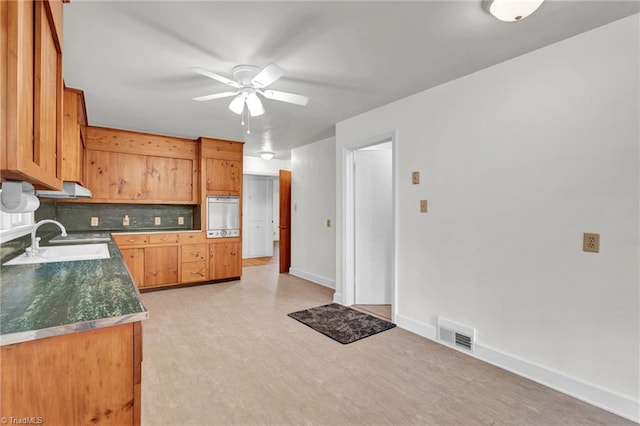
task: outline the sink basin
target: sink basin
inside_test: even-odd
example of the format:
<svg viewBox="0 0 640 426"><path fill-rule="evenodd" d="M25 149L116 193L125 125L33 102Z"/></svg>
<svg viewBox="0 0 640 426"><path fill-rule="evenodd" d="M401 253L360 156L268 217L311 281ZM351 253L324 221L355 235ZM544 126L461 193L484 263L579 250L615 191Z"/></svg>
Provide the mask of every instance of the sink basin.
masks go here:
<svg viewBox="0 0 640 426"><path fill-rule="evenodd" d="M100 259L109 258L110 256L107 243L101 243L99 244L83 244L75 245L53 246L41 247L37 255L33 256L29 256L25 253L3 264L4 266L25 264L48 263L74 261Z"/></svg>

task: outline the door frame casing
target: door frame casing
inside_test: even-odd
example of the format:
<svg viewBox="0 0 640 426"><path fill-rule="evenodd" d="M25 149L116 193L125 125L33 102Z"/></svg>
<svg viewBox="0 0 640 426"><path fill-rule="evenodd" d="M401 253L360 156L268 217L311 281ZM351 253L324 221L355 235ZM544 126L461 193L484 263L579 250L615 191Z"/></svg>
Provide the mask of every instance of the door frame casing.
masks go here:
<svg viewBox="0 0 640 426"><path fill-rule="evenodd" d="M355 169L355 151L392 140L392 200L393 205L392 212L392 237L393 245L391 249L392 289L391 293L392 321L395 323L397 294L396 258L397 246L398 189L399 180L397 175L399 170L398 147L399 139L397 129L352 143L342 149L342 166L343 170L342 191L342 209L341 213L342 219L342 239L339 243L342 247L343 257L337 261L342 263L342 294L336 294L334 301L348 306L354 304L355 300Z"/></svg>

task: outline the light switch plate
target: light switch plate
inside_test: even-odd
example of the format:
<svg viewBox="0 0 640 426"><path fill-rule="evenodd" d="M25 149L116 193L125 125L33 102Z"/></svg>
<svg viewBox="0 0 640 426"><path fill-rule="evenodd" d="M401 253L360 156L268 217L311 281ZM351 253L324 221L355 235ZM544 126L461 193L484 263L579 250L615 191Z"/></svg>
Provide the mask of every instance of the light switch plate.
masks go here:
<svg viewBox="0 0 640 426"><path fill-rule="evenodd" d="M180 225L184 225L184 217L178 217L178 224Z"/></svg>
<svg viewBox="0 0 640 426"><path fill-rule="evenodd" d="M420 200L420 212L423 213L427 213L428 211L428 200Z"/></svg>
<svg viewBox="0 0 640 426"><path fill-rule="evenodd" d="M90 224L93 228L94 227L99 225L99 218L97 217L91 217L91 221Z"/></svg>
<svg viewBox="0 0 640 426"><path fill-rule="evenodd" d="M412 184L414 184L415 185L420 183L420 173L419 171L416 171L412 172Z"/></svg>

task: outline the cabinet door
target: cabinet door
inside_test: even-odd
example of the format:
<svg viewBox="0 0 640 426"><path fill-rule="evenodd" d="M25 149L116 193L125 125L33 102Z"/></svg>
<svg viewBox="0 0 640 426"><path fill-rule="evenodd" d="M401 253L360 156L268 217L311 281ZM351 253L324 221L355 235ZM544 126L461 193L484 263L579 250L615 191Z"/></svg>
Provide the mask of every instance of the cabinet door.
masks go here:
<svg viewBox="0 0 640 426"><path fill-rule="evenodd" d="M193 172L193 161L185 159L176 159L145 155L91 150L85 152L87 165L86 176L87 185L93 192L93 198L107 202L137 201L178 204L192 202Z"/></svg>
<svg viewBox="0 0 640 426"><path fill-rule="evenodd" d="M135 420L140 419L140 399L136 392L140 385L140 371L142 339L139 323L128 323L45 338L0 347L0 357L2 364L0 407L1 424L87 425L96 424L126 426L140 423Z"/></svg>
<svg viewBox="0 0 640 426"><path fill-rule="evenodd" d="M145 275L144 282L145 286L152 286L168 284L174 284L178 283L178 246L167 246L165 247L151 247L145 248Z"/></svg>
<svg viewBox="0 0 640 426"><path fill-rule="evenodd" d="M143 248L132 248L128 249L121 249L121 254L124 261L127 266L132 277L134 282L138 288L144 287L144 276L145 274L144 269L145 257Z"/></svg>
<svg viewBox="0 0 640 426"><path fill-rule="evenodd" d="M144 245L148 244L149 240L149 235L143 234L123 234L119 235L114 235L113 238L118 246L120 248L125 246L140 245Z"/></svg>
<svg viewBox="0 0 640 426"><path fill-rule="evenodd" d="M35 25L34 98L34 158L41 168L49 175L59 177L61 165L61 153L63 105L62 54L61 40L58 40L53 18L52 7L61 7L61 2L36 2Z"/></svg>
<svg viewBox="0 0 640 426"><path fill-rule="evenodd" d="M207 280L207 270L206 261L200 261L196 262L182 263L181 282L182 283L199 282Z"/></svg>
<svg viewBox="0 0 640 426"><path fill-rule="evenodd" d="M64 88L64 106L62 156L62 180L84 183L84 143L83 128L86 124L83 92L79 90L70 88Z"/></svg>
<svg viewBox="0 0 640 426"><path fill-rule="evenodd" d="M179 239L179 235L171 233L156 233L148 235L148 240L149 244L160 244L177 243Z"/></svg>
<svg viewBox="0 0 640 426"><path fill-rule="evenodd" d="M24 180L51 189L61 189L62 97L62 3L57 0L44 1L21 1L1 2L0 9L3 32L0 47L0 59L2 117L0 121L1 143L0 167L4 179Z"/></svg>
<svg viewBox="0 0 640 426"><path fill-rule="evenodd" d="M182 263L194 262L206 260L207 255L206 248L206 244L188 244L181 246Z"/></svg>
<svg viewBox="0 0 640 426"><path fill-rule="evenodd" d="M206 185L207 193L212 193L220 195L240 195L242 175L242 169L239 161L208 158L206 160Z"/></svg>
<svg viewBox="0 0 640 426"><path fill-rule="evenodd" d="M192 171L193 167L193 161L185 159L172 158L153 156L146 156L145 188L147 199L161 201L170 200L176 202L188 202L192 201L194 178Z"/></svg>
<svg viewBox="0 0 640 426"><path fill-rule="evenodd" d="M231 242L209 243L209 279L219 279L240 277L242 268L241 257L240 242L230 241Z"/></svg>

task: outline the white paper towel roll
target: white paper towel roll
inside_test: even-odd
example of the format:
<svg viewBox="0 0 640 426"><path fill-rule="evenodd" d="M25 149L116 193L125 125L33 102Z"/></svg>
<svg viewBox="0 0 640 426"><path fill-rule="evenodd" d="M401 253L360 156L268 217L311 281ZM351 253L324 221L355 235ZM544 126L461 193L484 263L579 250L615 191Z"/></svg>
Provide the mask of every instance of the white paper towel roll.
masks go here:
<svg viewBox="0 0 640 426"><path fill-rule="evenodd" d="M38 209L40 205L40 201L36 196L28 193L22 192L24 184L23 182L12 182L6 181L2 183L2 191L0 195L0 209L5 212L10 213L25 213L32 212ZM27 184L27 188L31 186L30 184Z"/></svg>

